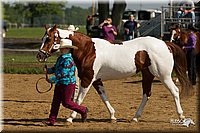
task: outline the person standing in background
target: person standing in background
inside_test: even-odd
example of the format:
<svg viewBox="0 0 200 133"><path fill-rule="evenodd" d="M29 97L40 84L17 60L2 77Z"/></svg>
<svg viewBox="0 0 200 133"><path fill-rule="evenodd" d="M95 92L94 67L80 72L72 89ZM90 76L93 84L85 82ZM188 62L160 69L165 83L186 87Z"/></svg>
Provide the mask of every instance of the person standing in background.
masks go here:
<svg viewBox="0 0 200 133"><path fill-rule="evenodd" d="M92 18L93 20L92 16L88 15L86 21L86 31L88 36L91 36L92 30Z"/></svg>
<svg viewBox="0 0 200 133"><path fill-rule="evenodd" d="M100 30L101 28L103 33L103 37L106 41L107 40L112 43L113 42L115 41L115 36L117 36L117 30L115 26L113 25L112 24L112 19L110 18L106 18L108 19L104 20L104 22L102 22L99 26Z"/></svg>
<svg viewBox="0 0 200 133"><path fill-rule="evenodd" d="M192 19L193 27L195 24L195 12L194 14L195 7L194 2L191 0L182 0L179 5L180 7L177 13L177 18L191 18ZM181 22L181 20L178 21Z"/></svg>
<svg viewBox="0 0 200 133"><path fill-rule="evenodd" d="M188 75L189 79L192 84L192 85L196 85L196 55L195 51L196 43L196 37L194 33L195 30L196 32L196 29L191 25L189 25L188 29L190 30L190 34L188 38L187 44L184 47L183 45L183 50L186 52L187 64Z"/></svg>
<svg viewBox="0 0 200 133"><path fill-rule="evenodd" d="M136 31L139 26L139 24L134 20L134 16L132 14L129 16L129 20L124 23L124 39L125 41L134 39L135 38L135 34L137 34Z"/></svg>

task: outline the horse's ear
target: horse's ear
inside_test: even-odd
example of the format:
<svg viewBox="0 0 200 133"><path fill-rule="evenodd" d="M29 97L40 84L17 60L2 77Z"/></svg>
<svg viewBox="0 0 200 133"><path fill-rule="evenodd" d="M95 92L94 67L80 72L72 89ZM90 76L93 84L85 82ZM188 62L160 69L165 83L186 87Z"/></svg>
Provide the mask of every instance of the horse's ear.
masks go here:
<svg viewBox="0 0 200 133"><path fill-rule="evenodd" d="M46 30L49 29L49 25L46 24L45 27Z"/></svg>
<svg viewBox="0 0 200 133"><path fill-rule="evenodd" d="M57 25L56 24L53 26L53 30L56 30L57 29Z"/></svg>

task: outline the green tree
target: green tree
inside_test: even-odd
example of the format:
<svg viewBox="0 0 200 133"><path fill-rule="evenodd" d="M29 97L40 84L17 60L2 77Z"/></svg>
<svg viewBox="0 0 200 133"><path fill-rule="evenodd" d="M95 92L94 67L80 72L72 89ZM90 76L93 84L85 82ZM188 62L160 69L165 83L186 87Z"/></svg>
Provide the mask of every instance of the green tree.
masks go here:
<svg viewBox="0 0 200 133"><path fill-rule="evenodd" d="M78 25L85 25L86 23L86 19L87 15L91 14L92 10L92 9L91 7L87 9L84 9L80 7L74 6L70 7L72 8L66 8L65 11L65 23L69 25L69 24Z"/></svg>
<svg viewBox="0 0 200 133"><path fill-rule="evenodd" d="M63 14L65 7L65 3L63 2L55 3L40 2L42 3L28 3L24 2L26 3L12 3L14 4L7 3L3 3L4 15L4 19L8 20L12 23L29 23L32 27L34 24L38 24L53 23L59 23L62 19Z"/></svg>
<svg viewBox="0 0 200 133"><path fill-rule="evenodd" d="M14 20L17 20L16 15L17 17L16 13L17 15L17 11L15 11L14 6L15 5L11 5L7 3L3 3L3 19L8 20L11 22L17 22Z"/></svg>
<svg viewBox="0 0 200 133"><path fill-rule="evenodd" d="M52 17L52 13L53 14L59 18L63 16L63 11L65 7L65 3L64 2L56 3L49 3L45 2L43 3L30 3L25 7L27 8L29 12L27 16L28 18L29 16L31 26L33 26L35 22L34 22L36 17L37 18L38 18L42 16L45 16L46 20L50 21L55 20L57 19L54 17ZM57 21L53 21L53 23L56 23L61 20L58 19ZM44 24L44 22L41 23Z"/></svg>

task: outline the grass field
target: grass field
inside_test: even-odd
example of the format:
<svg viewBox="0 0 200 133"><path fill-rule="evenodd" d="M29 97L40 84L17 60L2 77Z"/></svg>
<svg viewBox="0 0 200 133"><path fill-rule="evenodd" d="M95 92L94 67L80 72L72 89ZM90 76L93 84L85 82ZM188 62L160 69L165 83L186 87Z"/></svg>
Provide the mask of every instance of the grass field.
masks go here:
<svg viewBox="0 0 200 133"><path fill-rule="evenodd" d="M27 74L38 74L43 73L43 68L45 64L45 63L39 63L36 58L35 55L31 54L33 55L27 54L28 55L20 54L4 54L3 59L3 66L4 64L3 72L6 73L10 73ZM57 56L55 55L53 56L51 56L46 63L49 68L50 67L56 62L56 60Z"/></svg>
<svg viewBox="0 0 200 133"><path fill-rule="evenodd" d="M40 38L44 35L45 31L45 29L41 27L39 28L15 28L9 29L7 33L6 34L6 38L31 38L36 39Z"/></svg>
<svg viewBox="0 0 200 133"><path fill-rule="evenodd" d="M28 38L37 39L41 39L43 36L45 32L45 28L43 27L34 27L32 28L12 28L8 29L8 32L6 34L6 38ZM86 33L86 31L85 26L79 26L79 30L78 31L82 33Z"/></svg>

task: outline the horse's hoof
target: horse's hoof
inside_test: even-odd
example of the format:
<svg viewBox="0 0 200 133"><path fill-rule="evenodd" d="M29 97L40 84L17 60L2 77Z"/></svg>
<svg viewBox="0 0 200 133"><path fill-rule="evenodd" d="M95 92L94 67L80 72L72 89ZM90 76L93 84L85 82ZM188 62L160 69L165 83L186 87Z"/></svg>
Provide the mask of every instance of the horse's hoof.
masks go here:
<svg viewBox="0 0 200 133"><path fill-rule="evenodd" d="M65 120L68 121L66 122L73 123L72 119L73 120L72 118L69 118Z"/></svg>
<svg viewBox="0 0 200 133"><path fill-rule="evenodd" d="M179 118L181 119L185 119L185 116L184 115L180 115Z"/></svg>
<svg viewBox="0 0 200 133"><path fill-rule="evenodd" d="M117 119L112 119L111 118L110 123L117 123Z"/></svg>
<svg viewBox="0 0 200 133"><path fill-rule="evenodd" d="M132 118L130 121L130 122L135 121L133 122L138 122L138 118Z"/></svg>

